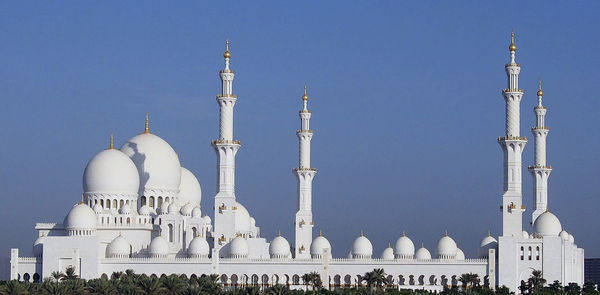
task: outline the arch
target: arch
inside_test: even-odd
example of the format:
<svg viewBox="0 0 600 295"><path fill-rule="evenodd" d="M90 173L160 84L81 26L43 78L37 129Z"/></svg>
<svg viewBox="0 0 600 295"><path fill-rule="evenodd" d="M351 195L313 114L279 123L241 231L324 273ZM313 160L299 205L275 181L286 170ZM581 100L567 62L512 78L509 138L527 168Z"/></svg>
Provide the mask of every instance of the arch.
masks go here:
<svg viewBox="0 0 600 295"><path fill-rule="evenodd" d="M103 280L108 280L108 277L106 273L103 273L100 278Z"/></svg>
<svg viewBox="0 0 600 295"><path fill-rule="evenodd" d="M451 283L453 288L454 287L458 286L458 284L457 275L453 275L451 278Z"/></svg>
<svg viewBox="0 0 600 295"><path fill-rule="evenodd" d="M415 285L415 279L414 275L409 275L409 285Z"/></svg>
<svg viewBox="0 0 600 295"><path fill-rule="evenodd" d="M484 287L489 288L489 275L485 275L487 276L484 276L483 280L484 284Z"/></svg>
<svg viewBox="0 0 600 295"><path fill-rule="evenodd" d="M425 277L424 275L420 275L418 278L418 284L421 285L425 285Z"/></svg>
<svg viewBox="0 0 600 295"><path fill-rule="evenodd" d="M192 238L196 237L197 235L197 231L196 227L192 227L192 231L193 237Z"/></svg>
<svg viewBox="0 0 600 295"><path fill-rule="evenodd" d="M295 273L292 277L292 284L295 285L300 285L300 276L296 274Z"/></svg>
<svg viewBox="0 0 600 295"><path fill-rule="evenodd" d="M338 273L338 275L335 275L333 279L334 287L340 287L341 285L341 277Z"/></svg>
<svg viewBox="0 0 600 295"><path fill-rule="evenodd" d="M110 200L107 199L106 202L107 208L106 206L107 209L111 209L111 204Z"/></svg>
<svg viewBox="0 0 600 295"><path fill-rule="evenodd" d="M231 275L230 280L232 286L237 286L238 284L238 276L236 274L232 274L234 275Z"/></svg>
<svg viewBox="0 0 600 295"><path fill-rule="evenodd" d="M102 199L101 198L100 203L101 207L105 208L104 207L104 200Z"/></svg>
<svg viewBox="0 0 600 295"><path fill-rule="evenodd" d="M154 196L150 196L149 201L149 206L150 208L154 208L155 206L155 201Z"/></svg>
<svg viewBox="0 0 600 295"><path fill-rule="evenodd" d="M118 208L117 205L117 200L115 199L114 198L112 203L113 205L113 209L117 209Z"/></svg>
<svg viewBox="0 0 600 295"><path fill-rule="evenodd" d="M532 260L532 248L530 245L528 248L528 260Z"/></svg>
<svg viewBox="0 0 600 295"><path fill-rule="evenodd" d="M540 247L538 246L536 246L536 260L540 260Z"/></svg>
<svg viewBox="0 0 600 295"><path fill-rule="evenodd" d="M520 248L520 260L524 260L524 248L522 245Z"/></svg>
<svg viewBox="0 0 600 295"><path fill-rule="evenodd" d="M131 223L131 221L130 217L127 217L126 221L127 225L130 225Z"/></svg>
<svg viewBox="0 0 600 295"><path fill-rule="evenodd" d="M271 278L271 284L274 285L279 284L279 276L277 274L273 274Z"/></svg>
<svg viewBox="0 0 600 295"><path fill-rule="evenodd" d="M258 281L259 281L258 275L254 274L251 277L251 285L256 286L258 285Z"/></svg>
<svg viewBox="0 0 600 295"><path fill-rule="evenodd" d="M40 275L38 273L34 273L33 278L33 282L35 283L39 283L40 281Z"/></svg>
<svg viewBox="0 0 600 295"><path fill-rule="evenodd" d="M23 276L23 280L26 282L29 282L30 281L30 277L29 273L25 273Z"/></svg>
<svg viewBox="0 0 600 295"><path fill-rule="evenodd" d="M157 199L157 207L160 208L163 202L163 200L162 196L159 196Z"/></svg>
<svg viewBox="0 0 600 295"><path fill-rule="evenodd" d="M399 275L398 280L398 284L400 285L404 285L406 284L406 280L404 276L403 275Z"/></svg>
<svg viewBox="0 0 600 295"><path fill-rule="evenodd" d="M168 198L170 197L165 197L165 202L167 202L168 203L170 199Z"/></svg>
<svg viewBox="0 0 600 295"><path fill-rule="evenodd" d="M119 204L119 208L123 207L124 205L124 200L120 200Z"/></svg>
<svg viewBox="0 0 600 295"><path fill-rule="evenodd" d="M388 275L386 278L386 283L388 287L392 287L394 284L394 277L392 275Z"/></svg>
<svg viewBox="0 0 600 295"><path fill-rule="evenodd" d="M173 230L173 224L168 224L168 238L169 242L173 243L174 238L173 235L174 235Z"/></svg>
<svg viewBox="0 0 600 295"><path fill-rule="evenodd" d="M436 285L437 283L437 278L436 280L435 275L431 275L429 278L428 283L429 281L429 285Z"/></svg>
<svg viewBox="0 0 600 295"><path fill-rule="evenodd" d="M269 284L269 279L268 275L264 274L261 277L261 284L264 286L268 286Z"/></svg>
<svg viewBox="0 0 600 295"><path fill-rule="evenodd" d="M441 285L445 287L449 286L448 285L448 280L446 275L442 275L441 278Z"/></svg>
<svg viewBox="0 0 600 295"><path fill-rule="evenodd" d="M243 274L241 278L241 284L243 285L247 285L249 280L249 279L248 275L244 274Z"/></svg>
<svg viewBox="0 0 600 295"><path fill-rule="evenodd" d="M290 279L289 275L285 274L284 276L283 274L283 278L285 282L285 284L289 286L290 284Z"/></svg>
<svg viewBox="0 0 600 295"><path fill-rule="evenodd" d="M228 284L228 278L226 274L222 274L220 277L220 282L225 286L229 285Z"/></svg>

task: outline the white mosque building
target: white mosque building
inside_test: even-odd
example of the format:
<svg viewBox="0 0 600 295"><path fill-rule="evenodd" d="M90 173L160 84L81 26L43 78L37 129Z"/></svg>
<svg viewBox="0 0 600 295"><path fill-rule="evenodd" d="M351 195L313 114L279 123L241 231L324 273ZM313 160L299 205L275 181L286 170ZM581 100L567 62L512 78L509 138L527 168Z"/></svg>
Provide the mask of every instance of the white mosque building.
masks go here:
<svg viewBox="0 0 600 295"><path fill-rule="evenodd" d="M299 141L299 166L292 170L298 180L298 210L295 217L295 235L292 243L280 235L270 241L262 237L256 220L235 197L235 157L242 144L234 139L233 126L234 107L237 99L232 86L235 73L230 67L229 43L224 54L225 68L219 72L222 83L221 93L216 98L220 108L219 137L211 143L217 154L217 190L214 200L213 220L201 211L202 189L196 177L181 165L177 154L167 142L150 131L147 116L144 132L130 138L117 150L113 145L112 135L109 148L95 155L86 166L83 175L83 193L81 202L72 207L61 223L35 223L39 237L22 257L19 249L11 249L10 279L39 281L52 273L72 266L82 278L90 279L129 269L146 274L219 274L221 282L230 286L288 284L293 288L302 286L301 275L317 271L327 288L349 287L361 283L361 275L376 268L384 268L390 285L400 288L439 290L455 284L462 273L475 273L491 288L504 285L516 291L522 280L527 280L533 270L541 270L548 283L557 280L564 285L574 282L582 286L584 278L584 250L576 246L573 236L563 229L558 218L548 210L547 182L552 169L546 162L546 140L549 130L544 121L547 110L543 105L541 83L538 93L538 105L533 108L538 120L532 130L535 140L535 164L529 167L535 183L531 234L523 230L523 214L526 210L522 202L522 153L528 140L520 134L520 102L524 92L519 87L520 64L516 63L514 33L510 47L510 62L504 66L509 80L502 94L506 103L506 132L498 141L504 153L504 192L502 196L502 234L497 239L488 234L481 242L478 257L468 258L448 234L441 237L435 249L417 248L403 232L393 246L374 257L372 243L362 234L352 243L349 257L335 257L331 251L331 244L323 234L315 235L312 208L312 182L317 172L310 162L310 148L313 131L310 127L311 112L305 87L300 112L301 128L296 131Z"/></svg>

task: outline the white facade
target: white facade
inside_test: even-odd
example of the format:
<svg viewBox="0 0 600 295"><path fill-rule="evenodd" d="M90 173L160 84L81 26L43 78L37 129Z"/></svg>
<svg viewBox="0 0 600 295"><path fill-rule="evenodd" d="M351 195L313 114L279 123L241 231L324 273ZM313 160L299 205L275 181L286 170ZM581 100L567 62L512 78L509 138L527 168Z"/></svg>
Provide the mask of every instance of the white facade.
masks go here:
<svg viewBox="0 0 600 295"><path fill-rule="evenodd" d="M355 240L347 258L336 258L331 251L331 243L321 234L313 236L312 183L317 171L311 165L310 145L314 133L310 128L311 113L308 109L308 96L305 88L300 113L301 127L296 131L299 141L299 165L293 171L298 181L294 244L279 234L271 243L261 237L260 229L248 210L235 199L235 156L242 144L234 139L233 120L237 96L233 94L234 71L230 67L229 42L224 54L225 68L219 72L223 87L216 99L220 109L219 138L211 142L217 156L217 183L213 218L202 214L200 204L202 189L194 175L180 164L177 154L165 140L150 132L148 115L144 131L125 142L120 149L114 149L112 138L109 147L91 159L84 171L82 201L72 208L62 223L37 223L35 228L39 234L31 252L22 257L18 249L11 249L11 279L39 281L54 271L63 271L71 265L81 277L88 279L132 268L137 273L219 274L223 283L234 285L256 285L287 284L302 287L301 275L310 272L319 272L326 287L331 288L361 284L361 275L376 268L384 268L392 285L402 288L440 290L445 286L456 285L461 273L475 273L490 287L505 285L516 292L521 280L527 280L533 270L541 270L548 283L558 279L563 285L573 282L583 285L583 265L584 251L575 244L573 236L562 229L559 219L548 211L547 182L551 169L546 163L546 137L549 129L544 125L546 109L542 104L542 91L540 86L536 125L532 130L535 137L535 164L529 168L535 180L534 198L536 206L532 214L533 233L523 231L522 161L521 156L527 142L520 134L520 103L524 93L519 87L520 66L516 61L514 34L510 49L510 61L505 67L508 78L508 87L502 91L506 104L506 135L497 139L504 152L504 192L502 196L502 235L497 239L489 235L482 240L478 258L465 258L463 252L448 234L441 237L434 252L422 247L416 250L413 241L403 233L394 245L375 258L371 242L363 233Z"/></svg>

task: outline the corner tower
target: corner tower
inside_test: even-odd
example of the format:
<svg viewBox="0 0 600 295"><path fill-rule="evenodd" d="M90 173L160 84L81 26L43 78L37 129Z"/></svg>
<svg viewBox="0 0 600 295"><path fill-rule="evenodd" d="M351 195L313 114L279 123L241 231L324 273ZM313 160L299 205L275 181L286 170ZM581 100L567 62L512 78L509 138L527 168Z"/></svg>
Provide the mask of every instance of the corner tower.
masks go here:
<svg viewBox="0 0 600 295"><path fill-rule="evenodd" d="M541 80L539 83L539 89L537 93L538 99L538 105L534 107L534 112L536 115L536 126L532 127L532 132L535 139L535 161L533 166L529 166L529 171L531 172L534 182L534 199L535 209L532 214L531 224L533 225L538 216L539 216L547 210L548 204L548 179L552 170L551 166L547 165L546 158L546 142L549 129L545 124L545 116L547 111L546 107L542 105L542 100L543 94Z"/></svg>
<svg viewBox="0 0 600 295"><path fill-rule="evenodd" d="M502 148L504 156L504 192L502 198L502 206L503 236L519 236L522 232L522 212L526 209L522 204L522 153L528 138L520 136L520 103L524 92L519 87L519 77L521 66L515 60L516 46L514 40L514 31L511 35L511 43L509 47L510 55L510 63L506 64L505 68L508 78L508 88L503 89L502 92L506 105L505 136L497 139Z"/></svg>
<svg viewBox="0 0 600 295"><path fill-rule="evenodd" d="M220 78L222 82L222 92L216 98L220 108L219 138L211 143L217 155L217 193L215 197L214 210L214 228L215 248L219 247L235 237L235 211L236 207L235 184L235 156L241 146L241 142L233 139L233 119L234 107L237 99L236 95L232 93L232 85L235 73L230 68L230 62L231 54L229 50L229 40L226 43L226 50L223 55L225 60L225 68L220 71Z"/></svg>
<svg viewBox="0 0 600 295"><path fill-rule="evenodd" d="M298 112L301 120L301 129L296 131L299 141L299 167L292 169L298 180L298 210L295 217L295 259L310 259L310 247L312 240L312 230L314 225L312 217L312 181L317 171L315 168L311 168L310 159L310 149L313 132L310 128L310 123L311 113L307 108L308 97L307 95L306 86L304 86L304 93L302 97L303 103L303 109Z"/></svg>

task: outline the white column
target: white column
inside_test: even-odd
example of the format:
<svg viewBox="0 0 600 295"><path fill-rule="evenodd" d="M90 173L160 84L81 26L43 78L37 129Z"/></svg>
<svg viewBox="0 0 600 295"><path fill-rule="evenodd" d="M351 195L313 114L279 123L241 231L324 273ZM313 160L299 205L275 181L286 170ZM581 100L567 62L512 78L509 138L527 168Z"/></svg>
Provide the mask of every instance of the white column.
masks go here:
<svg viewBox="0 0 600 295"><path fill-rule="evenodd" d="M534 108L534 112L536 115L536 126L532 127L532 131L535 141L535 161L533 166L529 166L529 171L531 172L534 182L534 190L533 195L534 199L535 209L532 213L531 225L532 223L533 225L537 217L546 211L548 206L548 179L552 170L551 166L547 165L546 158L546 146L547 136L549 132L549 128L545 124L545 117L547 109L542 103L543 92L541 88L541 82L540 80L539 89L537 93L538 97L538 105Z"/></svg>
<svg viewBox="0 0 600 295"><path fill-rule="evenodd" d="M298 210L295 217L295 259L310 259L310 245L312 241L312 229L314 225L312 214L312 181L317 171L315 168L311 168L310 159L310 146L313 134L313 131L309 129L311 114L307 107L308 98L305 85L304 94L302 97L303 103L303 108L299 113L301 121L301 129L296 131L299 141L299 167L292 170L298 178Z"/></svg>
<svg viewBox="0 0 600 295"><path fill-rule="evenodd" d="M18 280L19 278L19 249L15 248L11 248L10 269L10 280Z"/></svg>
<svg viewBox="0 0 600 295"><path fill-rule="evenodd" d="M521 234L522 230L522 212L526 209L522 204L522 152L527 142L527 137L520 137L520 104L523 94L523 90L518 88L518 80L521 68L519 64L515 62L515 57L516 47L514 43L514 32L512 42L509 48L511 61L504 67L508 77L508 88L502 90L506 105L506 128L505 136L497 139L502 148L504 153L504 191L502 199L503 223L503 236L517 236Z"/></svg>
<svg viewBox="0 0 600 295"><path fill-rule="evenodd" d="M232 93L232 85L235 74L235 72L229 68L231 55L229 51L229 42L227 41L226 46L226 50L223 55L225 60L225 69L220 71L220 76L222 83L222 91L216 98L220 108L219 139L212 141L212 145L217 155L217 193L215 197L214 214L215 218L214 223L214 229L215 247L219 248L228 241L235 237L235 217L234 213L235 207L235 157L242 144L238 141L233 139L233 121L234 107L238 97Z"/></svg>

